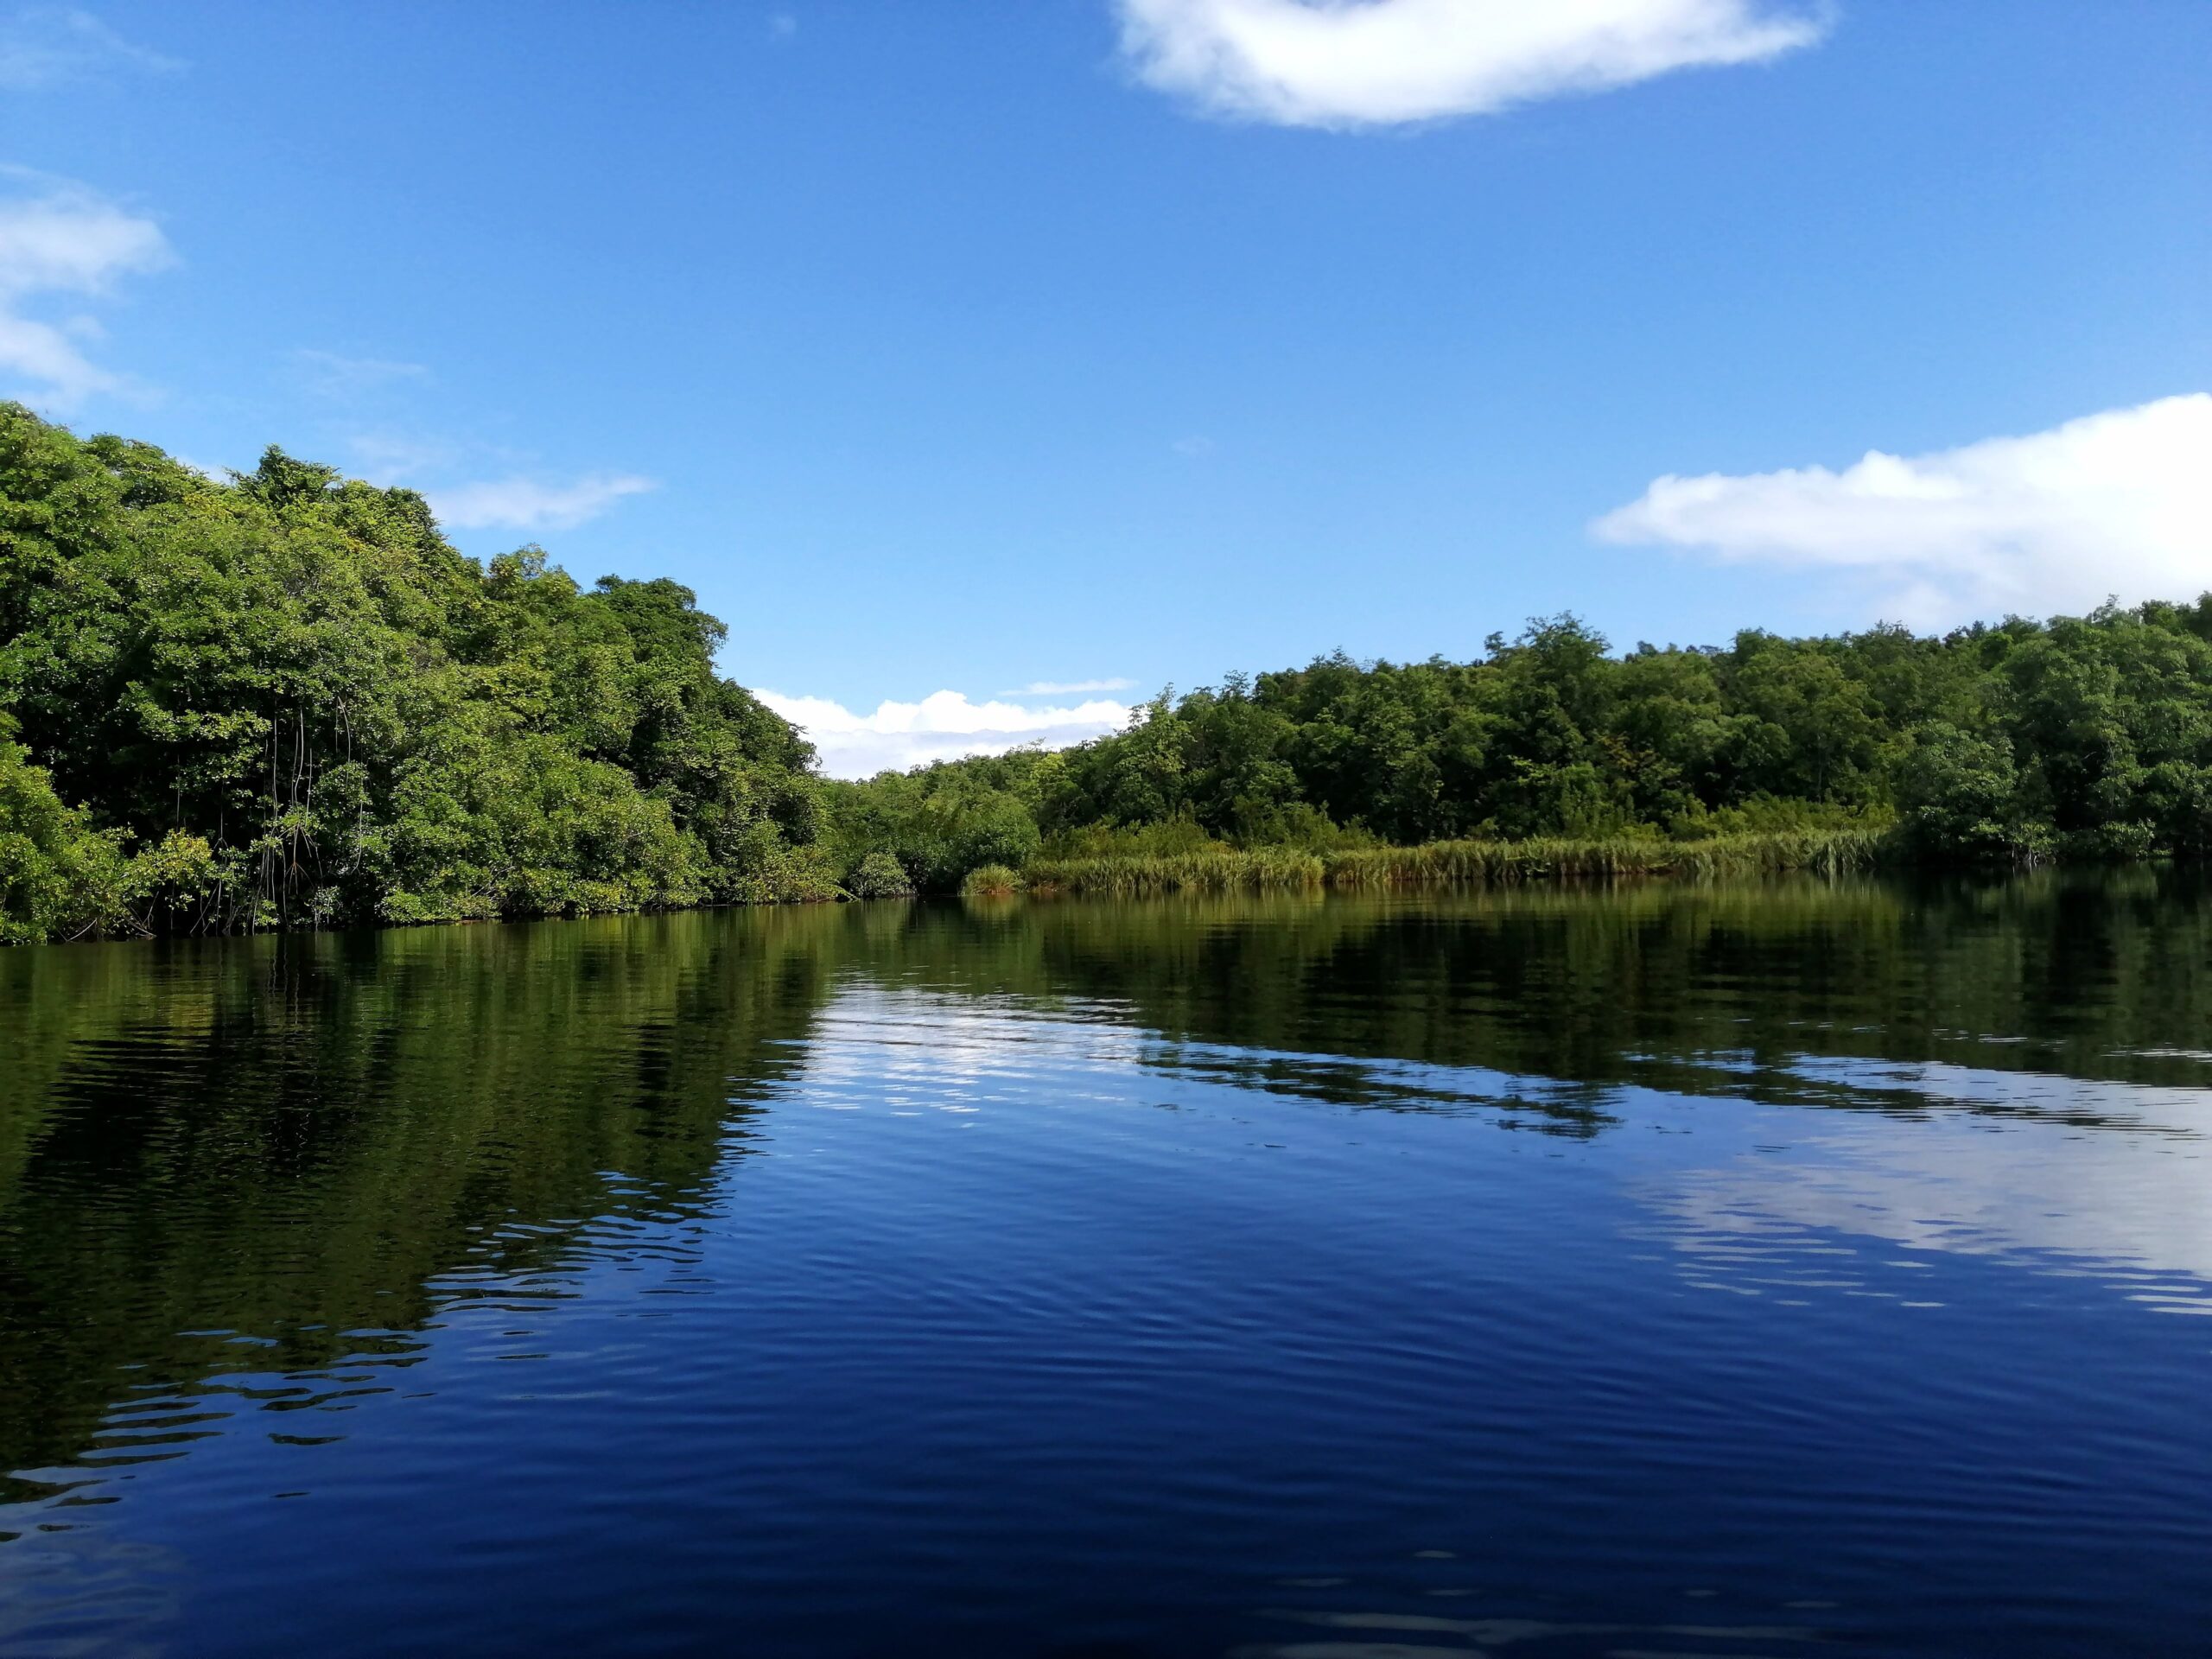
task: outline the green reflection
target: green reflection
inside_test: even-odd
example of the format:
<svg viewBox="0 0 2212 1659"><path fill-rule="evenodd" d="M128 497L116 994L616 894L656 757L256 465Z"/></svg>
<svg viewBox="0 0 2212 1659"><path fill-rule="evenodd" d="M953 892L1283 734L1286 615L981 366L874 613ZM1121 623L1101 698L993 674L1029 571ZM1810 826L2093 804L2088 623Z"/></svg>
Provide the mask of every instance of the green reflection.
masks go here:
<svg viewBox="0 0 2212 1659"><path fill-rule="evenodd" d="M806 1065L819 1014L848 983L959 999L1001 997L1144 1033L1143 1063L1301 1100L1414 1110L1504 1108L1510 1121L1602 1136L1622 1086L1910 1113L1944 1109L1941 1096L1805 1062L1939 1062L1985 1072L2205 1087L2212 1060L2174 1047L2212 1012L2212 906L2193 873L2141 866L2104 875L2051 872L2003 883L1810 880L1392 897L1306 894L1119 903L906 903L700 912L565 923L18 950L0 958L0 1469L49 1470L96 1449L114 1402L235 1370L313 1370L422 1325L457 1271L520 1272L572 1257L594 1219L696 1216ZM2095 1089L2030 1108L1984 1087L1961 1107L2142 1125ZM247 1355L232 1333L275 1344Z"/></svg>

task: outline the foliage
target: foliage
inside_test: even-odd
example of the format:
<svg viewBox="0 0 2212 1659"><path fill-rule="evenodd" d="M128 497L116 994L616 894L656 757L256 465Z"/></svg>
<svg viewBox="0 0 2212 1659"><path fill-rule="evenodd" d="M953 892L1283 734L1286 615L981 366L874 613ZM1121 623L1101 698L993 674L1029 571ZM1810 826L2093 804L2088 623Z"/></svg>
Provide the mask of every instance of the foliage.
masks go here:
<svg viewBox="0 0 2212 1659"><path fill-rule="evenodd" d="M0 938L445 920L960 889L972 871L1001 865L1043 887L1117 892L1430 879L1430 870L1671 869L1864 843L1932 863L2212 855L2212 598L1920 635L1896 626L1801 640L1748 630L1721 648L1638 645L1624 655L1573 615L1541 619L1467 661L1357 662L1343 654L1147 702L1122 731L1057 754L1026 750L841 784L820 780L801 734L714 667L726 631L677 583L605 577L587 590L530 547L478 563L446 542L426 501L270 450L252 474L216 482L143 443L72 433L0 404Z"/></svg>
<svg viewBox="0 0 2212 1659"><path fill-rule="evenodd" d="M20 747L0 762L5 772L8 938L191 927L213 930L561 913L833 894L810 749L790 725L714 670L725 630L676 582L604 578L587 591L530 548L479 564L449 546L419 495L376 488L270 448L253 474L216 483L143 443L73 434L0 404L0 710L13 717Z"/></svg>
<svg viewBox="0 0 2212 1659"><path fill-rule="evenodd" d="M865 855L846 877L844 889L855 899L908 896L914 892L913 885L902 864L888 852L874 851Z"/></svg>
<svg viewBox="0 0 2212 1659"><path fill-rule="evenodd" d="M1225 854L1300 849L1344 871L1402 873L1448 866L1482 873L1551 866L1557 847L1595 848L1593 870L1689 869L1709 859L1791 861L1818 846L1947 863L2010 863L2044 857L2200 856L2212 851L2212 595L2190 607L2158 603L2039 623L2016 618L1928 638L1896 626L1807 640L1746 631L1723 649L1639 646L1622 657L1573 616L1538 619L1512 642L1493 635L1474 661L1356 662L1342 654L1141 705L1125 730L1064 753L952 763L839 788L833 812L857 846L884 846L943 886L959 861L928 834L930 800L989 800L1011 845L1014 807L1031 815L1041 841L1033 884L1118 892L1238 883ZM1429 852L1438 842L1522 846L1512 855Z"/></svg>
<svg viewBox="0 0 2212 1659"><path fill-rule="evenodd" d="M963 763L943 763L903 773L886 773L865 785L831 783L824 786L829 838L838 862L854 871L872 855L887 855L904 868L910 887L938 893L957 891L969 872L994 863L1020 868L1038 853L1041 837L1028 784L1050 758L1033 753Z"/></svg>
<svg viewBox="0 0 2212 1659"><path fill-rule="evenodd" d="M1024 888L1024 878L1019 871L1004 864L993 862L982 865L967 873L961 884L963 896L998 898L1014 896Z"/></svg>
<svg viewBox="0 0 2212 1659"><path fill-rule="evenodd" d="M73 936L115 924L125 914L125 861L115 836L93 830L84 810L67 806L54 792L48 773L29 763L22 746L0 737L0 942L13 944Z"/></svg>

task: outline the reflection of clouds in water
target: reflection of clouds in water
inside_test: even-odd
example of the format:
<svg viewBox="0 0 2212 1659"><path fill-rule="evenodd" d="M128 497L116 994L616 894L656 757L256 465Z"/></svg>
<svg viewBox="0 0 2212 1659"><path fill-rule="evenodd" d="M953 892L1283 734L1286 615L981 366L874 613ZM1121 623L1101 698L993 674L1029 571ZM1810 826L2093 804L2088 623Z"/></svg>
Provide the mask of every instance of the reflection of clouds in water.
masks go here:
<svg viewBox="0 0 2212 1659"><path fill-rule="evenodd" d="M1890 1062L1845 1057L1800 1056L1788 1070L1815 1083L1875 1097L1887 1096L1927 1105L2046 1119L2061 1123L2121 1128L2152 1135L2196 1137L2212 1130L2212 1091L2120 1081L2078 1079L2049 1072L1989 1070L1941 1062ZM2178 1051L2168 1051L2157 1058L2196 1058Z"/></svg>
<svg viewBox="0 0 2212 1659"><path fill-rule="evenodd" d="M804 1075L787 1090L807 1105L834 1110L887 1109L894 1113L931 1109L964 1116L994 1102L1021 1103L1034 1098L1023 1087L1041 1068L1121 1072L1136 1062L1148 1037L1127 1025L1084 1015L1090 1004L1047 1011L1014 996L947 995L918 988L899 990L855 982L842 986L823 1009L807 1040Z"/></svg>
<svg viewBox="0 0 2212 1659"><path fill-rule="evenodd" d="M1593 1085L1475 1067L1329 1054L1310 1054L1172 1039L1130 1022L1131 1010L1120 1003L1075 1000L1046 1008L1019 996L951 995L918 988L893 989L855 982L842 988L817 1020L803 1083L792 1090L806 1104L833 1110L976 1112L987 1103L1034 1104L1037 1073L1050 1070L1057 1098L1126 1103L1143 1074L1333 1106L1418 1112L1504 1111L1510 1125L1551 1133L1585 1134L1609 1121L1602 1107L1613 1091ZM1070 1077L1088 1073L1100 1080L1095 1090L1069 1090Z"/></svg>
<svg viewBox="0 0 2212 1659"><path fill-rule="evenodd" d="M1935 1114L1903 1135L1893 1126L1821 1119L1818 1135L1707 1169L1682 1172L1639 1194L1662 1218L1661 1236L1680 1253L1693 1283L1796 1301L1820 1292L1915 1299L1913 1262L1851 1248L1850 1236L1921 1250L1997 1258L2045 1272L2108 1276L2121 1293L2160 1312L2212 1313L2212 1158L2198 1129L2212 1114L2212 1096L2193 1091L1924 1065L1869 1066L1864 1062L1804 1061L1810 1073L1847 1071L1853 1084L1916 1092L1967 1112ZM2085 1116L2104 1122L2095 1133L2078 1127ZM1994 1107L2008 1111L2001 1128L1986 1115Z"/></svg>
<svg viewBox="0 0 2212 1659"><path fill-rule="evenodd" d="M1787 1147L1677 1175L1637 1195L1663 1218L1661 1230L1697 1284L1793 1302L1826 1293L1916 1300L1916 1262L1850 1241L2009 1260L2044 1272L2107 1274L2127 1296L2164 1312L2212 1312L2212 1091L1929 1064L1802 1056L1778 1072L1812 1086L1811 1096L1790 1094L1807 1132ZM1122 1004L1074 1002L1045 1008L1019 996L988 997L854 983L842 987L819 1019L793 1098L823 1109L973 1115L995 1103L1026 1110L1038 1102L1039 1074L1051 1072L1054 1099L1120 1105L1142 1097L1142 1075L1338 1106L1431 1112L1488 1109L1517 1126L1589 1135L1636 1116L1638 1093L1478 1068L1286 1052L1169 1039L1131 1023ZM1813 1100L1840 1107L1916 1109L1911 1123L1817 1109ZM1694 1069L1719 1085L1729 1055L1699 1055Z"/></svg>

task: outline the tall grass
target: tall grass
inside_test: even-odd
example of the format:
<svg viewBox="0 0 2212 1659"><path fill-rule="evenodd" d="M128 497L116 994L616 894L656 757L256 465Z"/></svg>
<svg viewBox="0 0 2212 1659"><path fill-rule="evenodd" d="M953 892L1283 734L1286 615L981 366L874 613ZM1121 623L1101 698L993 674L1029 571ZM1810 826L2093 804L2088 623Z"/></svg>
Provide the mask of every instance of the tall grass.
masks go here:
<svg viewBox="0 0 2212 1659"><path fill-rule="evenodd" d="M1601 880L1646 877L1704 879L1796 872L1835 874L1872 867L1881 857L1887 840L1878 830L1845 829L1738 834L1688 842L1635 838L1442 842L1417 847L1347 849L1322 855L1298 849L1214 848L1182 853L1053 858L1033 861L1023 874L1032 893L1135 896L1174 893L1308 888L1325 885L1356 888L1503 885L1556 880Z"/></svg>
<svg viewBox="0 0 2212 1659"><path fill-rule="evenodd" d="M1327 878L1324 860L1312 853L1293 849L1214 849L1153 855L1122 855L1033 860L1024 873L1031 892L1128 897L1183 892L1219 892L1318 887Z"/></svg>
<svg viewBox="0 0 2212 1659"><path fill-rule="evenodd" d="M1332 885L1365 887L1435 885L1498 885L1549 880L1605 880L1651 876L1698 879L1805 871L1829 875L1872 867L1879 856L1885 839L1879 832L1855 829L1742 834L1683 842L1627 837L1597 840L1546 838L1514 842L1461 841L1342 853L1330 859L1327 877Z"/></svg>

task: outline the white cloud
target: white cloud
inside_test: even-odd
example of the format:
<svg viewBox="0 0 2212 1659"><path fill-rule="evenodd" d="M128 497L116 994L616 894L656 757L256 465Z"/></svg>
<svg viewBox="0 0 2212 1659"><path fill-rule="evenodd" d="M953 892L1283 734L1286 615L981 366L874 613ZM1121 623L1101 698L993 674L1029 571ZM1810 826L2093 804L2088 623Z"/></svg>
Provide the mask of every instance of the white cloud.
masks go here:
<svg viewBox="0 0 2212 1659"><path fill-rule="evenodd" d="M565 484L553 484L521 476L468 483L426 492L437 517L446 526L462 529L509 528L528 531L571 528L604 512L621 498L658 489L657 480L638 475L593 474Z"/></svg>
<svg viewBox="0 0 2212 1659"><path fill-rule="evenodd" d="M310 391L320 396L337 400L349 400L397 383L427 379L429 372L425 365L410 362L366 357L355 357L314 348L300 348L292 353L293 362Z"/></svg>
<svg viewBox="0 0 2212 1659"><path fill-rule="evenodd" d="M1066 682L1033 682L1018 690L1001 693L1001 696L1017 696L1077 695L1127 690L1134 687L1135 682L1128 678L1113 677Z"/></svg>
<svg viewBox="0 0 2212 1659"><path fill-rule="evenodd" d="M942 690L916 702L882 702L872 714L857 714L832 700L757 691L761 702L804 730L820 753L823 771L835 777L856 778L965 755L998 753L1030 742L1056 749L1125 726L1130 709L1120 702L1094 698L1072 706L1028 707L995 700L976 704L962 693Z"/></svg>
<svg viewBox="0 0 2212 1659"><path fill-rule="evenodd" d="M170 73L183 67L176 60L130 42L88 12L67 6L33 6L17 10L0 23L0 89L24 91L95 79L111 71L130 70Z"/></svg>
<svg viewBox="0 0 2212 1659"><path fill-rule="evenodd" d="M118 278L158 270L174 259L168 244L154 221L129 213L83 187L17 168L0 168L0 176L30 184L31 191L0 201L0 376L12 378L4 391L67 407L95 392L116 390L124 384L121 378L90 361L77 342L100 334L96 321L80 315L50 322L24 313L42 296L98 297L110 292Z"/></svg>
<svg viewBox="0 0 2212 1659"><path fill-rule="evenodd" d="M2009 610L2035 613L2089 607L2105 599L2190 598L2212 585L2212 395L2198 393L2091 416L2033 435L1998 438L1909 459L1874 450L1840 473L1819 467L1741 476L1660 477L1639 499L1596 520L1592 531L1605 542L1698 548L1722 559L1849 571L1883 589L1889 616L1926 626Z"/></svg>
<svg viewBox="0 0 2212 1659"><path fill-rule="evenodd" d="M1118 0L1123 49L1144 81L1220 114L1299 126L1345 128L1484 113L1554 95L1621 86L1681 68L1755 62L1813 42L1824 30L1817 11L1760 0Z"/></svg>
<svg viewBox="0 0 2212 1659"><path fill-rule="evenodd" d="M443 439L395 431L367 431L351 434L343 441L357 458L363 475L372 482L388 486L421 474L451 469L467 452L462 445Z"/></svg>

